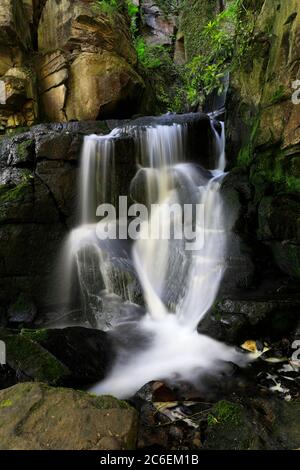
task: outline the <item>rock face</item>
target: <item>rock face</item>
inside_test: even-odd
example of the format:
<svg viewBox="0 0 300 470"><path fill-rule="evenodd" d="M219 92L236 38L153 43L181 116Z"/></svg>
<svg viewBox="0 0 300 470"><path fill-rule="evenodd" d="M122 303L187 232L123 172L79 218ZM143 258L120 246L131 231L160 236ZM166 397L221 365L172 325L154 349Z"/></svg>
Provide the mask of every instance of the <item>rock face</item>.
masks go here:
<svg viewBox="0 0 300 470"><path fill-rule="evenodd" d="M137 436L137 412L125 402L106 396L96 397L83 392L65 389L55 389L39 383L34 384L20 384L0 392L0 419L1 423L0 440L0 450L125 450L134 448Z"/></svg>
<svg viewBox="0 0 300 470"><path fill-rule="evenodd" d="M124 116L128 117L137 111L137 105L143 89L143 82L133 68L136 62L136 54L131 42L128 22L125 15L115 12L112 16L104 13L94 1L86 1L78 0L74 1L64 0L58 3L54 0L48 0L43 10L38 30L39 50L42 55L39 65L39 79L43 112L48 120L93 120L103 117Z"/></svg>
<svg viewBox="0 0 300 470"><path fill-rule="evenodd" d="M150 0L141 0L140 2L143 25L143 35L148 44L155 45L172 45L172 43L176 34L176 16L170 11L163 11L163 5L159 5ZM165 10L169 10L171 8L166 5Z"/></svg>
<svg viewBox="0 0 300 470"><path fill-rule="evenodd" d="M297 0L273 2L266 0L253 3L247 2L247 20L254 23L254 29L252 41L245 64L235 71L231 80L231 98L229 104L229 118L227 126L231 154L235 154L239 149L238 165L247 171L254 193L250 205L256 212L258 226L253 226L259 240L269 248L278 267L289 276L296 279L300 279L299 260L299 240L297 224L299 220L299 200L300 176L298 163L300 138L299 129L300 119L298 95L300 74L299 63L300 52L299 45L300 24L299 7Z"/></svg>
<svg viewBox="0 0 300 470"><path fill-rule="evenodd" d="M61 244L68 230L77 224L77 205L78 189L77 182L79 158L84 135L109 133L109 128L105 122L83 122L79 123L39 125L34 127L29 131L11 138L4 138L0 143L0 277L1 288L0 302L4 302L7 308L20 293L30 297L38 306L51 304L51 293L49 289ZM120 140L116 146L115 158L117 178L115 190L116 194L129 194L130 179L134 176L136 168L131 139ZM12 249L7 252L8 243Z"/></svg>
<svg viewBox="0 0 300 470"><path fill-rule="evenodd" d="M26 63L26 55L31 48L31 35L29 19L24 5L22 1L14 0L1 0L0 5L0 115L0 133L5 130L19 126L28 126L33 124L37 116L36 80L34 67Z"/></svg>
<svg viewBox="0 0 300 470"><path fill-rule="evenodd" d="M65 110L67 120L77 119L78 120L83 120L112 117L116 115L116 109L120 117L128 117L138 110L133 105L134 101L138 102L138 97L141 93L143 84L140 78L123 58L106 51L97 53L85 52L80 54L74 61L69 70L70 78L68 83ZM47 109L47 100L44 96L45 109Z"/></svg>
<svg viewBox="0 0 300 470"><path fill-rule="evenodd" d="M11 138L5 136L0 143L0 305L3 305L5 312L2 316L3 323L16 323L8 310L16 301L20 295L26 297L38 310L49 311L56 311L57 294L55 290L55 269L63 240L68 231L78 225L78 174L79 158L84 136L92 134L108 134L111 128L127 125L128 121L91 121L56 124L41 124ZM179 123L186 122L189 135L190 155L198 159L198 145L202 145L202 155L209 165L213 134L208 116L197 113L175 117L171 115L160 118L134 119L133 124L141 127L147 124L171 124L174 120ZM125 135L116 140L114 161L116 178L113 184L113 202L118 206L118 195L130 195L130 183L137 170L133 137ZM126 263L116 264L116 270L126 268ZM31 323L23 318L25 326ZM7 250L8 244L11 249Z"/></svg>
<svg viewBox="0 0 300 470"><path fill-rule="evenodd" d="M106 12L93 0L60 1L52 0L38 0L33 3L29 0L0 0L0 133L14 128L31 126L39 119L50 121L93 120L103 117L129 117L137 111L144 87L143 81L135 70L137 59L130 31L130 20L125 11Z"/></svg>

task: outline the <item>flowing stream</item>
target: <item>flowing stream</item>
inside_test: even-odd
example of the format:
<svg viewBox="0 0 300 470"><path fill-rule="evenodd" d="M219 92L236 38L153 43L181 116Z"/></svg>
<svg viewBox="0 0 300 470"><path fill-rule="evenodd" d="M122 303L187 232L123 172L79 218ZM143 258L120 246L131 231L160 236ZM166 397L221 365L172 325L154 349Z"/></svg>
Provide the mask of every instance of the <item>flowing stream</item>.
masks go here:
<svg viewBox="0 0 300 470"><path fill-rule="evenodd" d="M245 363L244 356L227 346L197 332L198 323L210 310L216 298L225 269L227 233L220 187L225 168L225 146L224 125L220 136L212 124L216 154L214 168L208 170L201 167L201 149L199 149L199 164L189 163L187 125L183 124L131 126L116 129L108 136L87 136L83 144L80 180L80 226L69 235L64 252L65 277L70 290L72 266L76 267L88 320L96 327L110 331L118 348L117 358L110 374L104 381L94 387L93 391L100 394L107 393L120 397L129 397L150 380L165 380L173 382L189 382L197 387L205 374L217 374L223 371L227 362ZM129 219L117 215L108 217L105 210L95 217L98 205L110 203L117 206L116 182L118 178L115 151L116 142L126 134L133 138L138 171L131 184L132 196L136 203ZM130 226L137 228L137 234L126 240ZM148 211L148 218L137 219L143 209Z"/></svg>

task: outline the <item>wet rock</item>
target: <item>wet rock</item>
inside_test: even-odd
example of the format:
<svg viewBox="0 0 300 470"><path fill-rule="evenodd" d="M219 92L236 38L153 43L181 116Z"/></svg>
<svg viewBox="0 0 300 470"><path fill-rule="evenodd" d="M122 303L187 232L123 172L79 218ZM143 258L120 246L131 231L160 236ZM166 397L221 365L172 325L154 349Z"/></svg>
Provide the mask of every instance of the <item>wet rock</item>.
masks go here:
<svg viewBox="0 0 300 470"><path fill-rule="evenodd" d="M18 384L0 392L0 419L2 424L0 434L1 449L38 450L70 450L74 449L83 450L121 450L134 449L137 435L137 412L125 402L106 396L96 397L83 392L65 389L54 389L39 383L33 384Z"/></svg>
<svg viewBox="0 0 300 470"><path fill-rule="evenodd" d="M178 400L178 395L172 389L162 382L154 381L156 382L151 382L143 386L135 395L135 399L142 400L149 402L174 402Z"/></svg>
<svg viewBox="0 0 300 470"><path fill-rule="evenodd" d="M76 387L92 384L103 379L114 359L114 351L110 340L104 332L77 327L63 329L39 330L23 330L19 333L13 330L0 329L0 339L6 343L7 353L7 364L14 372L16 381L41 381L53 385L66 385Z"/></svg>
<svg viewBox="0 0 300 470"><path fill-rule="evenodd" d="M140 168L132 180L130 186L130 194L133 200L138 203L146 205L148 207L149 204L155 204L158 200L158 179L159 177L158 170L149 168Z"/></svg>
<svg viewBox="0 0 300 470"><path fill-rule="evenodd" d="M236 344L251 337L258 338L266 337L273 338L279 338L290 333L295 329L299 316L298 312L299 308L299 301L294 299L286 300L238 300L226 299L216 303L212 310L201 322L198 328L201 333L207 334L217 339L231 343Z"/></svg>
<svg viewBox="0 0 300 470"><path fill-rule="evenodd" d="M80 327L72 327L68 328L44 330L27 330L22 333L24 337L28 338L37 343L54 356L70 370L71 376L68 380L70 383L79 385L88 384L102 380L109 370L113 362L115 355L110 337L102 331L89 329Z"/></svg>
<svg viewBox="0 0 300 470"><path fill-rule="evenodd" d="M233 291L251 288L253 284L255 276L255 265L252 259L253 255L253 250L249 245L243 242L237 234L229 233L228 236L228 241L226 257L226 269L220 287L220 295L225 296L230 295Z"/></svg>

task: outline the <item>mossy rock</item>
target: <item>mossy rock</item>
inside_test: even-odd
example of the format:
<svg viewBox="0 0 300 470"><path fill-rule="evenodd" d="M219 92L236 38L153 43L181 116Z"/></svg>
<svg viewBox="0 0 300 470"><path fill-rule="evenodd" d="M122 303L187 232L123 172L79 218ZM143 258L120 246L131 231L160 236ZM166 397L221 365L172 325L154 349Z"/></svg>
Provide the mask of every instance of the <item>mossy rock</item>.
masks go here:
<svg viewBox="0 0 300 470"><path fill-rule="evenodd" d="M16 381L38 381L57 386L63 385L79 387L90 385L102 380L108 371L114 359L114 351L108 335L101 331L78 327L73 327L62 329L23 329L19 332L14 330L0 329L0 339L6 343L7 355L7 365L16 372Z"/></svg>
<svg viewBox="0 0 300 470"><path fill-rule="evenodd" d="M29 450L127 450L134 449L137 437L138 421L137 412L125 402L109 396L102 396L98 397L84 392L61 388L53 388L41 383L25 383L0 391L0 449Z"/></svg>
<svg viewBox="0 0 300 470"><path fill-rule="evenodd" d="M23 166L30 162L32 162L32 150L34 146L34 142L31 138L21 142L16 146L16 158L14 163L18 165L19 166Z"/></svg>
<svg viewBox="0 0 300 470"><path fill-rule="evenodd" d="M0 185L0 223L27 222L32 216L34 199L33 182L31 175L26 173L23 178L22 182L13 187L9 185Z"/></svg>
<svg viewBox="0 0 300 470"><path fill-rule="evenodd" d="M7 364L16 371L16 373L21 380L30 380L41 381L49 384L56 385L64 382L71 374L68 368L64 365L54 356L37 343L25 335L19 334L11 330L0 329L0 340L4 341L6 345Z"/></svg>

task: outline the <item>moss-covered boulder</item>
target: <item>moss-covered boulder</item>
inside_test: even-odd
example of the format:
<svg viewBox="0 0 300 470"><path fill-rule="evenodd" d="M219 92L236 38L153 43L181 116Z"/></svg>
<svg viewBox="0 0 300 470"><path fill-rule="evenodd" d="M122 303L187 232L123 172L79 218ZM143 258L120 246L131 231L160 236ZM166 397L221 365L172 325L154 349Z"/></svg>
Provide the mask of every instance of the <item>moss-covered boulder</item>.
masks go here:
<svg viewBox="0 0 300 470"><path fill-rule="evenodd" d="M0 392L0 450L121 450L134 449L137 435L137 412L126 403L109 396L93 396L87 393L62 388L56 389L39 383L17 385Z"/></svg>
<svg viewBox="0 0 300 470"><path fill-rule="evenodd" d="M8 365L16 372L16 376L22 381L31 380L36 380L51 384L55 384L62 383L65 378L70 375L70 371L50 353L41 347L39 344L27 337L8 330L0 329L0 339L5 342L7 355L6 360Z"/></svg>
<svg viewBox="0 0 300 470"><path fill-rule="evenodd" d="M40 381L52 385L58 385L81 386L94 383L103 379L114 359L114 353L110 340L104 332L77 327L57 330L23 330L19 332L12 330L0 329L0 338L6 345L6 363L15 373L15 381Z"/></svg>

